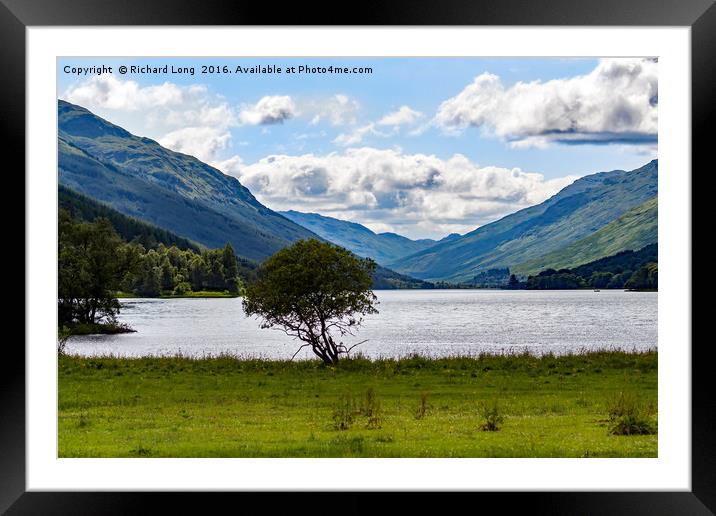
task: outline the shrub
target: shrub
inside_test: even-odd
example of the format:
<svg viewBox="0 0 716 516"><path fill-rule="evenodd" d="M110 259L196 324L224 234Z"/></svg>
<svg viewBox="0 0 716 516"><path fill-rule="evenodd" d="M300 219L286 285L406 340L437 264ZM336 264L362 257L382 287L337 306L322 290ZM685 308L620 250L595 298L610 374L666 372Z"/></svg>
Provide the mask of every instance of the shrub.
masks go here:
<svg viewBox="0 0 716 516"><path fill-rule="evenodd" d="M501 413L497 400L495 400L491 403L483 403L480 407L479 411L482 422L480 425L480 430L485 431L498 431L504 421L504 417Z"/></svg>
<svg viewBox="0 0 716 516"><path fill-rule="evenodd" d="M429 406L427 402L429 396L429 392L422 392L421 395L420 405L418 407L416 411L415 418L420 420L426 416L429 409Z"/></svg>
<svg viewBox="0 0 716 516"><path fill-rule="evenodd" d="M179 282L181 283L177 284L173 291L173 295L185 295L192 292L192 290L191 285L187 282Z"/></svg>
<svg viewBox="0 0 716 516"><path fill-rule="evenodd" d="M337 430L348 430L353 424L356 411L355 403L353 397L349 392L340 397L337 404L334 408L333 414L334 428Z"/></svg>
<svg viewBox="0 0 716 516"><path fill-rule="evenodd" d="M609 433L613 435L648 435L656 433L656 428L651 418L652 412L650 408L643 405L633 393L629 392L622 392L607 401L607 411L609 419Z"/></svg>
<svg viewBox="0 0 716 516"><path fill-rule="evenodd" d="M362 409L362 414L365 415L368 419L366 427L369 429L376 429L381 428L382 418L381 404L379 399L376 394L374 389L371 386L366 392Z"/></svg>

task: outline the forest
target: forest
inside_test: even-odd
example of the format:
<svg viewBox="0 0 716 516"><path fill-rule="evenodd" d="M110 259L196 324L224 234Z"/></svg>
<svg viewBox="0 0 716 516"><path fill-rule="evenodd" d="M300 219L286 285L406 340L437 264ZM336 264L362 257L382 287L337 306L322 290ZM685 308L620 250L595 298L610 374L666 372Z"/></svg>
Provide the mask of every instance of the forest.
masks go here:
<svg viewBox="0 0 716 516"><path fill-rule="evenodd" d="M245 279L254 271L245 263L241 263L230 243L219 249L182 249L174 245L168 246L161 242L148 249L142 243L128 242L120 236L108 218L100 217L91 222L75 219L65 208L60 208L58 230L58 315L60 324L113 325L119 309L118 294L124 293L139 297L186 296L198 293L221 293L231 296L239 295L243 291Z"/></svg>
<svg viewBox="0 0 716 516"><path fill-rule="evenodd" d="M571 269L547 269L534 276L529 276L522 286L528 289L576 289L581 288L643 290L658 290L658 244L650 244L637 251L627 250L608 257L593 261Z"/></svg>

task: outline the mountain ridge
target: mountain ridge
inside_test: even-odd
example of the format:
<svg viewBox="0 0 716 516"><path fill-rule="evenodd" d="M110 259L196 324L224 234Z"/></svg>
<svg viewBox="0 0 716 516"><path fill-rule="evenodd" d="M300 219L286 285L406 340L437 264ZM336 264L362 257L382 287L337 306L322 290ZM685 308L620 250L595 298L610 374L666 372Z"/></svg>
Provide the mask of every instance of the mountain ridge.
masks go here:
<svg viewBox="0 0 716 516"><path fill-rule="evenodd" d="M640 204L657 195L658 160L654 160L633 171L618 170L597 173L582 177L542 203L520 210L449 241L440 243L386 265L391 268L405 274L430 281L443 280L458 282L470 281L479 271L497 267L511 267L562 248L590 235Z"/></svg>
<svg viewBox="0 0 716 516"><path fill-rule="evenodd" d="M326 216L316 213L306 213L293 210L278 212L298 224L303 226L325 239L333 243L341 246L353 252L359 256L372 258L378 263L382 265L388 262L410 254L434 244L435 240L427 239L413 240L393 232L377 233L358 223Z"/></svg>
<svg viewBox="0 0 716 516"><path fill-rule="evenodd" d="M636 251L648 245L656 243L658 239L658 198L654 197L630 210L618 218L588 236L565 247L516 266L512 268L512 272L521 276L526 276L548 268L560 269L577 267L590 262L628 250Z"/></svg>
<svg viewBox="0 0 716 516"><path fill-rule="evenodd" d="M134 135L79 106L58 99L58 163L60 183L107 204L121 213L135 217L209 247L220 247L230 240L239 255L252 259L262 259L294 241L303 238L314 238L318 236L264 206L235 178L231 177L191 156L166 149L151 139Z"/></svg>

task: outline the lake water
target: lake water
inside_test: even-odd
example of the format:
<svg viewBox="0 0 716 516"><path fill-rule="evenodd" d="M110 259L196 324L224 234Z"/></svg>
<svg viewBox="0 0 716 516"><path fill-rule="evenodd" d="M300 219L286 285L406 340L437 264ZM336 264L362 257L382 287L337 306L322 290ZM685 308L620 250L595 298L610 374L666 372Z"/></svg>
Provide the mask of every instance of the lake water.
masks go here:
<svg viewBox="0 0 716 516"><path fill-rule="evenodd" d="M527 351L537 354L552 352L559 354L578 350L616 348L632 350L656 349L657 344L657 292L590 291L414 290L391 291L376 291L379 314L367 316L355 336L342 339L347 345L368 339L355 350L371 357L395 357L418 353L429 356L461 355ZM274 329L261 329L256 319L246 317L242 310L240 298L225 299L123 299L119 320L132 326L138 332L127 334L71 337L66 350L74 354L130 356L183 354L197 356L225 353L247 357L289 359L301 343ZM309 349L297 357L314 358Z"/></svg>

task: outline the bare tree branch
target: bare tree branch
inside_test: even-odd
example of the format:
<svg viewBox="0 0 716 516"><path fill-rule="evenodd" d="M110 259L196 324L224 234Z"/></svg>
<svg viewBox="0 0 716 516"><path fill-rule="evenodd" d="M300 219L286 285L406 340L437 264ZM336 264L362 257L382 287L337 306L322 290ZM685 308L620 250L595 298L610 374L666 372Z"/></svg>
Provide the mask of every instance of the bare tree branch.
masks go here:
<svg viewBox="0 0 716 516"><path fill-rule="evenodd" d="M294 361L292 360L297 356L301 349L302 349L311 345L310 343L306 343L306 344L301 345L291 358L290 361Z"/></svg>

